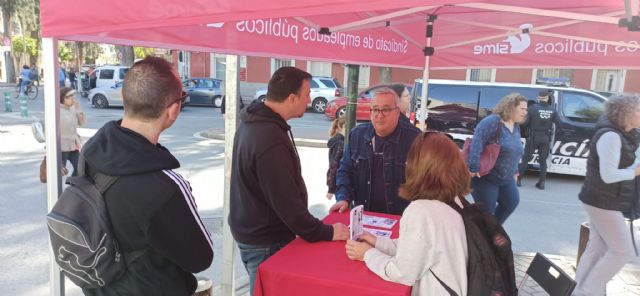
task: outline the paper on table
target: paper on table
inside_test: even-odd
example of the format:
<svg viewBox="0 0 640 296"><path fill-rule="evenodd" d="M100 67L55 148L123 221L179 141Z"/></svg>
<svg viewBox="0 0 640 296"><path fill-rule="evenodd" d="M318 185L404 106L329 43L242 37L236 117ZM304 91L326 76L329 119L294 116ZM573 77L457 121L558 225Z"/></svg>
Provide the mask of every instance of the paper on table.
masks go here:
<svg viewBox="0 0 640 296"><path fill-rule="evenodd" d="M397 220L395 219L386 218L374 216L366 215L364 215L364 217L363 221L364 225L379 227L387 229L391 229L397 222Z"/></svg>
<svg viewBox="0 0 640 296"><path fill-rule="evenodd" d="M386 237L390 238L392 233L392 232L387 230L375 229L371 228L363 227L364 230L378 237Z"/></svg>

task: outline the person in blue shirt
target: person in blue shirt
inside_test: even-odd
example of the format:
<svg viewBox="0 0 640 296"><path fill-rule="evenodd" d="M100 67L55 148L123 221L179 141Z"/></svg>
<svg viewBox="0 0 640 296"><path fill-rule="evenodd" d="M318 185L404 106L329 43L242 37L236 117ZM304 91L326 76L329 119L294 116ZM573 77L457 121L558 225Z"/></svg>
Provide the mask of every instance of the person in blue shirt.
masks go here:
<svg viewBox="0 0 640 296"><path fill-rule="evenodd" d="M476 127L468 159L469 170L472 175L472 195L476 203L480 204L490 213L494 215L502 225L519 204L519 192L516 186L516 179L518 175L518 165L524 151L521 141L520 129L518 124L525 120L527 113L527 99L519 94L513 93L506 96L498 103L493 114L482 119ZM487 144L498 143L501 148L495 166L487 175L480 176L480 157Z"/></svg>
<svg viewBox="0 0 640 296"><path fill-rule="evenodd" d="M345 146L342 159L337 172L335 197L337 202L331 207L330 212L337 211L341 213L348 210L349 206L363 205L366 211L401 215L410 202L398 196L398 187L405 182L405 169L407 155L415 138L421 134L420 130L408 123L400 120L400 98L391 88L383 87L376 91L371 102L371 122L361 124L352 129L349 135L349 143Z"/></svg>
<svg viewBox="0 0 640 296"><path fill-rule="evenodd" d="M59 79L60 87L64 87L65 86L66 76L66 72L64 68L64 67L61 66L59 72Z"/></svg>
<svg viewBox="0 0 640 296"><path fill-rule="evenodd" d="M20 93L22 93L25 89L25 88L31 81L30 73L31 73L29 66L25 65L24 64L20 73Z"/></svg>

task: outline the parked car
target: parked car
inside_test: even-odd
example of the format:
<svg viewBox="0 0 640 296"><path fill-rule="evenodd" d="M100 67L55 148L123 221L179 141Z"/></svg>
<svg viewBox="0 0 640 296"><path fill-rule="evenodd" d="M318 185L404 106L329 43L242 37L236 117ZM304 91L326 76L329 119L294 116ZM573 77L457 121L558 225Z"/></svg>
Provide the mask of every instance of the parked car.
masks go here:
<svg viewBox="0 0 640 296"><path fill-rule="evenodd" d="M123 81L129 67L125 66L99 66L89 73L90 81L90 88L96 88L109 87L113 86L119 82Z"/></svg>
<svg viewBox="0 0 640 296"><path fill-rule="evenodd" d="M370 106L371 100L373 96L378 89L382 87L389 87L391 84L381 84L369 88L359 93L357 100L356 120L363 121L370 120ZM346 112L346 107L348 98L344 97L338 97L328 103L327 107L325 111L325 116L331 119L335 119L337 117L342 117ZM412 86L407 86L411 94Z"/></svg>
<svg viewBox="0 0 640 296"><path fill-rule="evenodd" d="M310 82L311 92L311 101L307 107L312 109L318 113L324 113L328 103L330 101L337 97L341 96L342 92L342 87L338 81L334 78L321 76L313 76ZM254 99L258 99L264 101L266 98L267 89L263 89L256 92Z"/></svg>
<svg viewBox="0 0 640 296"><path fill-rule="evenodd" d="M103 87L95 88L89 91L88 97L92 105L97 108L118 107L123 106L122 89L124 82L119 82L109 87ZM191 98L187 97L183 106L189 104L189 99Z"/></svg>
<svg viewBox="0 0 640 296"><path fill-rule="evenodd" d="M183 81L184 90L189 93L189 105L201 105L212 106L218 108L222 107L222 100L224 93L221 88L222 80L213 78L191 78Z"/></svg>
<svg viewBox="0 0 640 296"><path fill-rule="evenodd" d="M428 110L427 129L444 132L450 135L460 144L467 138L472 136L479 121L492 113L499 100L509 93L520 93L532 102L536 100L538 93L543 90L551 90L554 94L554 105L559 116L559 123L555 128L556 132L548 169L549 172L565 174L584 175L586 171L586 160L589 154L589 143L595 131L595 125L600 116L604 111L604 105L607 99L599 94L586 90L574 88L510 83L494 83L440 80L430 80L428 91ZM412 97L412 110L417 111L421 103L422 79L415 81ZM537 154L531 161L529 167L537 167Z"/></svg>

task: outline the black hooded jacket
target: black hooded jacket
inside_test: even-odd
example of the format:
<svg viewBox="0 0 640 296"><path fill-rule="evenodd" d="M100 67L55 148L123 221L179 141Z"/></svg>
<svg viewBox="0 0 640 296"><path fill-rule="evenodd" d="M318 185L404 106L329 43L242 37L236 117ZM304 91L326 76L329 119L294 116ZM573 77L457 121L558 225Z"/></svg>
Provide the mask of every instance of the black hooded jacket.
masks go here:
<svg viewBox="0 0 640 296"><path fill-rule="evenodd" d="M120 177L105 193L104 197L114 231L125 257L135 251L144 251L144 255L140 256L127 267L127 273L117 281L100 289L84 289L85 295L191 295L195 290L197 283L192 273L203 271L210 266L213 258L212 241L198 214L189 183L173 170L179 167L179 163L166 148L159 144L154 145L141 135L131 130L120 126L121 121L111 121L100 129L85 145L82 150L87 162L87 171L89 175L96 172Z"/></svg>
<svg viewBox="0 0 640 296"><path fill-rule="evenodd" d="M324 224L309 213L307 190L301 174L300 161L290 133L290 127L281 116L274 112L263 103L255 101L240 112L241 121L235 133L231 180L229 225L235 240L241 243L255 245L266 245L291 241L297 235L310 242L333 240L333 227Z"/></svg>

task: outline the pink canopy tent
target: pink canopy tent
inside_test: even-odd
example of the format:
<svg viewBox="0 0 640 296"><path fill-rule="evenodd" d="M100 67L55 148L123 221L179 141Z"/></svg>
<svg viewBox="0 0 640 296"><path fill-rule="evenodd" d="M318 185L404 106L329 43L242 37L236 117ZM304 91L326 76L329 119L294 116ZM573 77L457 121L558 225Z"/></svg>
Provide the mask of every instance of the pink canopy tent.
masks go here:
<svg viewBox="0 0 640 296"><path fill-rule="evenodd" d="M176 2L169 0L95 0L90 2L75 0L41 0L42 31L46 81L57 81L57 40L61 39L235 54L289 58L423 69L428 79L428 69L529 67L614 68L640 69L640 35L618 26L619 19L638 15L638 0L549 0L527 1L499 0L495 1L435 0L305 0L260 1L256 0L189 0ZM57 84L50 83L45 86L45 103L47 138L48 179L59 181L47 183L50 208L56 200L61 188L55 160L59 158L58 104L56 98ZM225 268L234 261L227 254L232 253L233 244L225 229L224 255L226 288L232 287L233 271ZM230 99L227 105L227 119L234 119L234 94L238 81L227 81L227 92ZM56 267L51 266L52 295L61 295L60 274ZM234 124L227 120L227 139L233 138ZM438 15L430 20L434 30L427 30L428 15ZM224 167L229 167L231 159L228 152ZM230 149L233 141L227 141L226 149ZM225 192L225 206L229 199Z"/></svg>
<svg viewBox="0 0 640 296"><path fill-rule="evenodd" d="M427 14L437 13L432 44L436 51L430 65L431 69L499 67L590 67L640 68L637 52L640 48L639 35L617 26L619 19L625 16L624 1L605 0L583 1L560 1L546 0L529 3L524 8L508 0L479 2L457 1L367 1L365 6L362 1L277 1L237 1L216 7L203 0L176 4L169 1L143 1L132 3L100 1L90 7L75 0L60 0L42 2L42 36L54 36L60 39L77 40L167 48L177 48L199 51L275 57L285 56L292 58L420 69L424 68L424 53ZM55 10L55 7L77 7L78 10ZM330 34L321 34L321 28L327 28ZM257 7L250 11L244 7Z"/></svg>

